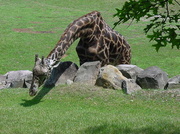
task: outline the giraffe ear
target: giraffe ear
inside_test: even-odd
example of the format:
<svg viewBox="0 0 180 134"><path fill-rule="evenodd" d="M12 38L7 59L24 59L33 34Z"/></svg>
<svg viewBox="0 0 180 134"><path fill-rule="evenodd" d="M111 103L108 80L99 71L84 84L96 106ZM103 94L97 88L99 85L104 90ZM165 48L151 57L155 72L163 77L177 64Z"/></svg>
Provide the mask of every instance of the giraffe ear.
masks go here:
<svg viewBox="0 0 180 134"><path fill-rule="evenodd" d="M44 63L44 56L42 56L42 60L41 61L43 65Z"/></svg>
<svg viewBox="0 0 180 134"><path fill-rule="evenodd" d="M35 62L37 62L38 58L38 54L36 54L35 57Z"/></svg>

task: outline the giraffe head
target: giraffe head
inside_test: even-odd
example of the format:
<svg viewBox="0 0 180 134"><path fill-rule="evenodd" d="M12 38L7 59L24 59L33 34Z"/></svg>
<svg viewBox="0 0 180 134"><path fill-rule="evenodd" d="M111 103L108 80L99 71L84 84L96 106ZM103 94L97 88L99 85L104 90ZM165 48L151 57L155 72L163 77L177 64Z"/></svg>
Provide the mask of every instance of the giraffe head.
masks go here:
<svg viewBox="0 0 180 134"><path fill-rule="evenodd" d="M43 59L39 58L38 59L38 55L35 55L35 64L33 70L33 77L30 89L29 90L29 95L31 96L35 96L38 90L38 86L39 88L44 82L46 80L50 73L50 68L48 62L48 60L43 57L41 58Z"/></svg>

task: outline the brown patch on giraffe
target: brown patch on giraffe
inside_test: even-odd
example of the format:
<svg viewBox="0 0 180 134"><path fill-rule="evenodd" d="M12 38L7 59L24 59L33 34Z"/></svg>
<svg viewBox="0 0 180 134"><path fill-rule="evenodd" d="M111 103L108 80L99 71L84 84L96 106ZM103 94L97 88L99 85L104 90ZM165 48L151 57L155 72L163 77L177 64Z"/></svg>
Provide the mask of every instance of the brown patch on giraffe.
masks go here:
<svg viewBox="0 0 180 134"><path fill-rule="evenodd" d="M55 31L34 31L30 28L14 28L13 31L23 33L31 33L35 34L40 33L55 33Z"/></svg>

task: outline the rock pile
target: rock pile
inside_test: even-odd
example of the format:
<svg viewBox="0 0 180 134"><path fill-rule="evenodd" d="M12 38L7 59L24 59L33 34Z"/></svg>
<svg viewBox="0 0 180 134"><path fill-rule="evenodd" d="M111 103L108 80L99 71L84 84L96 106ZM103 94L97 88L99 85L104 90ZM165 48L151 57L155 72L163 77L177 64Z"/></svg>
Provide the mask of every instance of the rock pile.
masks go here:
<svg viewBox="0 0 180 134"><path fill-rule="evenodd" d="M90 62L84 63L79 69L78 67L75 63L69 62L64 62L60 63L58 67L54 68L49 79L45 82L44 86L56 86L60 84L72 84L73 82L77 82L81 83L86 84L101 86L105 88L119 89L124 91L125 93L130 94L138 90L143 89L180 89L180 75L178 75L174 77L169 79L167 73L163 71L159 68L155 66L144 69L140 68L135 65L119 65L115 67L116 66L109 65L102 67L101 68L101 64L98 60L94 62ZM31 83L32 77L32 72L27 70L22 70L18 71L11 71L7 73L4 75L0 75L0 89L7 88L29 88Z"/></svg>
<svg viewBox="0 0 180 134"><path fill-rule="evenodd" d="M25 88L30 88L30 86L32 79L32 72L28 70L21 70L19 71L11 71L7 73L4 75L0 75L0 89L7 88L20 88L18 87Z"/></svg>

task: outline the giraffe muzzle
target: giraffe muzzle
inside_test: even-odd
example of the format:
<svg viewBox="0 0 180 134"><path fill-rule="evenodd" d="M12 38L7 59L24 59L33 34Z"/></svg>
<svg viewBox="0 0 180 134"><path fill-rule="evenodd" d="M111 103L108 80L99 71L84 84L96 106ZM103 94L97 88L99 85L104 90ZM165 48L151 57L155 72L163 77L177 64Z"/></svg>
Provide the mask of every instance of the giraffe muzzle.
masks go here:
<svg viewBox="0 0 180 134"><path fill-rule="evenodd" d="M31 96L35 96L37 94L37 90L33 89L30 89L29 92L30 97Z"/></svg>

